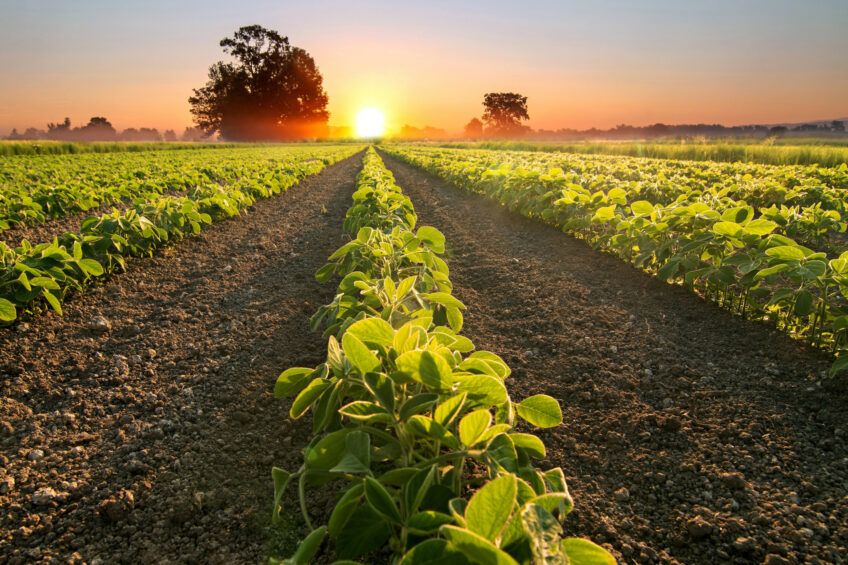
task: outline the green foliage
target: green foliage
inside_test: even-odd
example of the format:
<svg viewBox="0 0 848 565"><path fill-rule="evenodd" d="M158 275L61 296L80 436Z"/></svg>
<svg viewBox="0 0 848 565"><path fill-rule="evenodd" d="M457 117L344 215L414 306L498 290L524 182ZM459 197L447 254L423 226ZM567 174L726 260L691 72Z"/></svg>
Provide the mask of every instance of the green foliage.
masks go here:
<svg viewBox="0 0 848 565"><path fill-rule="evenodd" d="M315 369L293 368L281 373L275 391L279 396L296 395L291 414L298 418L311 410L316 437L304 451L304 464L286 482L298 482L303 517L310 524L305 487L335 480L345 486L329 518L328 530L340 559L358 559L378 549L390 552L390 563L418 564L437 563L531 563L540 532L522 525L522 516L528 507L541 508L557 525L573 507L561 470L538 471L532 459L545 456L544 444L534 435L515 432L515 414L534 425L552 427L563 422L556 400L539 395L514 404L504 384L511 371L495 353L474 350L472 342L457 333L464 305L452 296L447 267L440 255L444 252L444 236L432 227L415 229L415 216L410 202L396 186L373 149L368 150L345 225L353 238L329 259L340 280L336 298L313 316L312 328L326 327L328 342L327 360ZM467 502L463 497L478 481L465 472L469 459L486 474L482 485ZM562 539L545 533L545 544L562 548ZM609 555L603 551L592 563L610 563ZM275 517L282 499L275 489ZM275 485L282 482L280 471L275 469Z"/></svg>
<svg viewBox="0 0 848 565"><path fill-rule="evenodd" d="M102 182L111 182L124 189L114 191L109 198L137 196L123 213L119 211L85 219L77 233L68 232L48 242L33 245L25 240L15 250L0 241L0 323L9 323L25 312L45 304L61 314L60 302L71 292L80 291L94 279L126 268L127 258L153 254L156 249L197 233L205 226L220 219L238 214L260 198L266 198L285 190L307 176L319 172L324 166L354 153L357 146L284 149L251 149L236 152L236 161L231 157L215 160L212 151L196 152L186 151L170 156L171 173L160 177L157 185L145 184L147 176L161 172L151 159L117 153L112 163L129 162L98 173L104 178L91 184L77 180L58 190L55 186L36 198L9 192L9 185L4 184L0 193L0 211L5 204L7 223L29 218L43 220L72 210L70 202L87 209L101 203L95 196ZM45 165L31 175L46 183L60 162L90 157L82 156L51 162L36 159L59 159L54 157L30 158L27 164L15 164L10 179L36 165ZM130 172L137 158L142 159L152 169ZM166 194L166 189L187 189L185 195ZM5 161L0 167L8 171L10 166ZM148 192L135 190L143 185ZM175 177L181 170L184 178Z"/></svg>
<svg viewBox="0 0 848 565"><path fill-rule="evenodd" d="M610 252L665 281L681 284L748 318L770 320L795 337L840 354L831 375L848 367L842 360L848 355L848 252L835 235L845 232L848 225L848 201L844 196L848 181L848 165L832 169L711 164L568 155L449 149L423 145L386 145L392 155L440 176L469 191L481 193L522 214L550 224L586 240L593 247ZM533 418L529 404L523 417Z"/></svg>

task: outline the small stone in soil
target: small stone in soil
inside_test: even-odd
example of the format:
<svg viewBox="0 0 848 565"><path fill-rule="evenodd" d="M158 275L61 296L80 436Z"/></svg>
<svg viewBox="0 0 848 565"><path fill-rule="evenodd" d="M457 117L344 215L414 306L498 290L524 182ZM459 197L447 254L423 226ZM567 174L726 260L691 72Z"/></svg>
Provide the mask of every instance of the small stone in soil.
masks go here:
<svg viewBox="0 0 848 565"><path fill-rule="evenodd" d="M109 321L105 318L101 316L94 316L89 322L87 327L91 331L98 333L103 333L108 331L111 329L111 325Z"/></svg>
<svg viewBox="0 0 848 565"><path fill-rule="evenodd" d="M695 539L700 539L709 535L712 531L712 526L701 517L696 517L686 521L686 529L690 536Z"/></svg>

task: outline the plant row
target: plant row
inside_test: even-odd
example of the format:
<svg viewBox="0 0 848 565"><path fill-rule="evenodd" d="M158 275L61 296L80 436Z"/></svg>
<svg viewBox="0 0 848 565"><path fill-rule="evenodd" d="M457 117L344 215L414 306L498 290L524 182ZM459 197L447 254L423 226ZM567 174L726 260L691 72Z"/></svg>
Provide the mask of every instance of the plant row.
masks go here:
<svg viewBox="0 0 848 565"><path fill-rule="evenodd" d="M511 369L494 353L475 350L471 340L460 335L464 305L452 295L448 267L443 258L445 238L438 230L426 226L415 229L416 217L412 206L372 148L367 152L344 226L354 237L329 257L331 262L317 272L319 282L341 276L335 300L319 309L310 321L313 329L324 328L328 343L327 360L316 367L292 367L279 376L274 393L279 397L294 397L289 413L296 419L311 411L314 437L303 451L303 464L294 474L274 467L274 515L277 519L288 486L296 484L304 519L312 532L302 543L293 557L279 563L298 565L309 563L329 533L339 564L362 558L401 565L446 564L607 564L615 562L604 549L584 539L562 537L561 521L573 507L562 469L539 470L533 461L547 457L544 443L537 436L518 429L558 426L563 417L555 399L541 394L513 403L505 384ZM333 510L310 513L306 492L309 487L327 488L332 481L340 492ZM314 527L316 514L326 519L326 525Z"/></svg>
<svg viewBox="0 0 848 565"><path fill-rule="evenodd" d="M239 176L229 177L229 183L207 183L191 190L184 196L164 195L147 200L137 199L124 213L116 210L112 213L83 220L79 233L68 232L48 242L33 245L26 240L15 250L0 241L0 323L11 323L23 313L46 303L61 315L61 303L70 292L82 290L91 280L119 269L125 270L127 257L150 255L157 248L200 232L203 226L222 218L236 215L260 198L265 198L285 190L307 176L319 172L328 164L349 156L359 148L351 146L288 152L285 157L272 160L258 158L239 164Z"/></svg>
<svg viewBox="0 0 848 565"><path fill-rule="evenodd" d="M848 367L848 257L848 251L832 257L809 248L778 232L782 226L774 217L743 202L735 201L733 207L715 206L697 196L681 198L669 204L656 204L638 197L626 183L605 192L573 182L559 183L549 170L530 171L524 168L501 165L497 169L467 168L461 155L446 155L441 151L387 145L386 152L440 176L467 190L483 194L524 215L538 219L584 239L595 248L610 252L664 280L678 282L748 318L771 320L796 337L843 355L833 365L831 374Z"/></svg>
<svg viewBox="0 0 848 565"><path fill-rule="evenodd" d="M815 167L780 167L760 165L710 163L617 157L522 152L440 149L424 146L398 146L405 154L421 152L426 156L454 162L448 174L460 185L467 176L473 183L481 173L491 176L508 175L510 182L547 190L576 186L592 193L613 191L631 201L646 200L652 204L669 205L681 201L700 201L720 210L745 204L753 206L778 224L782 234L821 250L830 246L832 236L845 231L848 224L848 206L844 190L848 185L848 168L826 169Z"/></svg>
<svg viewBox="0 0 848 565"><path fill-rule="evenodd" d="M832 140L793 138L775 141L782 144L732 142L705 142L701 143L661 142L575 142L569 143L553 142L497 141L477 143L450 143L455 147L476 147L486 149L534 151L607 155L679 160L754 163L773 165L806 165L826 167L848 166L848 142L845 138Z"/></svg>
<svg viewBox="0 0 848 565"><path fill-rule="evenodd" d="M178 195L199 187L228 184L243 177L256 178L257 163L264 162L270 172L274 170L274 163L288 161L291 154L305 160L309 154L319 158L323 148L253 146L135 153L56 155L11 158L0 161L0 231L22 224L40 223L69 214L88 211L103 205L129 204L138 199L150 199L165 194Z"/></svg>

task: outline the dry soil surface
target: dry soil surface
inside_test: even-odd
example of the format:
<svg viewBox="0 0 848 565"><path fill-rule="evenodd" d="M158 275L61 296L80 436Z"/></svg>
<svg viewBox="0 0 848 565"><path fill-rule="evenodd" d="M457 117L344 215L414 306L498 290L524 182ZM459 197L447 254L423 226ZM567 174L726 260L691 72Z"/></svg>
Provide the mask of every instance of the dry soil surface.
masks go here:
<svg viewBox="0 0 848 565"><path fill-rule="evenodd" d="M287 418L288 403L272 398L273 385L280 371L292 365L317 365L325 353L325 341L308 330L308 318L319 305L332 299L333 287L316 283L314 273L345 239L341 228L362 154L331 166L275 198L261 201L240 217L221 222L154 258L132 261L128 270L66 303L62 317L47 313L0 333L0 563L261 563L267 556L272 492L270 471L273 464L295 469L310 431L305 424L291 425ZM291 545L302 533L293 517L280 544ZM109 324L108 331L92 331L92 320L101 315Z"/></svg>

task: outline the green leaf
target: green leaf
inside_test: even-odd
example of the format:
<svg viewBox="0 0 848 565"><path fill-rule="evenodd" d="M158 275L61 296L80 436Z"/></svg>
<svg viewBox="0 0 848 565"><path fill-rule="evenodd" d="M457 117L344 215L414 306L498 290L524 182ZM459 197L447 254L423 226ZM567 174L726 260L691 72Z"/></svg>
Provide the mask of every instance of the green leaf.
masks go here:
<svg viewBox="0 0 848 565"><path fill-rule="evenodd" d="M83 270L87 273L93 276L98 277L104 274L104 269L100 263L93 259L86 258L78 260L78 263Z"/></svg>
<svg viewBox="0 0 848 565"><path fill-rule="evenodd" d="M649 201L643 200L633 202L630 206L632 211L634 215L640 216L649 215L654 212L654 207Z"/></svg>
<svg viewBox="0 0 848 565"><path fill-rule="evenodd" d="M511 433L509 436L517 448L522 449L529 455L541 459L546 458L546 450L543 442L538 437L531 434L519 433Z"/></svg>
<svg viewBox="0 0 848 565"><path fill-rule="evenodd" d="M722 221L714 224L712 230L715 233L722 235L733 237L739 237L743 232L743 226L734 222Z"/></svg>
<svg viewBox="0 0 848 565"><path fill-rule="evenodd" d="M499 468L506 472L513 473L518 473L518 466L517 453L514 445L510 437L505 433L500 433L493 438L487 447L486 454L490 464L497 468Z"/></svg>
<svg viewBox="0 0 848 565"><path fill-rule="evenodd" d="M348 331L342 336L342 346L345 354L355 368L363 375L378 368L381 364L379 358L360 340Z"/></svg>
<svg viewBox="0 0 848 565"><path fill-rule="evenodd" d="M404 354L396 358L396 365L399 371L405 374L414 380L422 383L433 390L450 390L452 383L452 370L448 364L442 356L428 351L415 350Z"/></svg>
<svg viewBox="0 0 848 565"><path fill-rule="evenodd" d="M518 565L518 562L509 555L484 538L470 531L449 525L440 528L440 533L454 546L464 554L473 562L480 565Z"/></svg>
<svg viewBox="0 0 848 565"><path fill-rule="evenodd" d="M440 441L448 447L455 449L459 449L459 442L455 436L443 426L434 420L420 415L415 415L408 420L409 428L420 434Z"/></svg>
<svg viewBox="0 0 848 565"><path fill-rule="evenodd" d="M385 421L390 422L391 418L386 409L374 402L366 401L353 401L339 408L339 413L355 420L370 420L376 416L380 415L385 416ZM381 421L384 419L380 418L377 420Z"/></svg>
<svg viewBox="0 0 848 565"><path fill-rule="evenodd" d="M354 430L347 428L343 428L327 435L323 438L315 445L306 449L306 464L308 468L318 470L328 470L340 461L345 451L345 439L348 433L350 433Z"/></svg>
<svg viewBox="0 0 848 565"><path fill-rule="evenodd" d="M40 287L45 289L56 290L60 289L59 285L52 279L44 276L35 277L30 280L30 285Z"/></svg>
<svg viewBox="0 0 848 565"><path fill-rule="evenodd" d="M755 280L759 280L774 274L781 272L790 268L790 265L786 263L781 263L771 267L759 270L755 276Z"/></svg>
<svg viewBox="0 0 848 565"><path fill-rule="evenodd" d="M554 427L562 423L562 415L560 407L556 400L546 395L536 395L526 399L516 406L516 410L519 416L531 424L538 427L545 428L549 428Z"/></svg>
<svg viewBox="0 0 848 565"><path fill-rule="evenodd" d="M453 307L462 310L466 308L464 304L450 294L443 292L432 292L424 296L428 301L448 307Z"/></svg>
<svg viewBox="0 0 848 565"><path fill-rule="evenodd" d="M21 272L21 273L17 280L21 283L21 284L27 291L31 291L32 289L28 278L26 272Z"/></svg>
<svg viewBox="0 0 848 565"><path fill-rule="evenodd" d="M615 205L610 205L612 206L607 206L598 208L592 219L593 222L607 222L615 217Z"/></svg>
<svg viewBox="0 0 848 565"><path fill-rule="evenodd" d="M403 558L400 565L470 565L469 562L462 553L452 546L444 539L429 539L420 543L411 549Z"/></svg>
<svg viewBox="0 0 848 565"><path fill-rule="evenodd" d="M848 370L848 355L843 355L836 360L831 367L829 372L829 376L832 377L838 373L842 371Z"/></svg>
<svg viewBox="0 0 848 565"><path fill-rule="evenodd" d="M453 421L456 416L460 413L467 398L467 393L462 393L451 396L441 401L434 411L433 419L444 427L448 427Z"/></svg>
<svg viewBox="0 0 848 565"><path fill-rule="evenodd" d="M438 399L438 394L434 393L421 393L410 398L400 407L399 414L400 420L406 420L415 414L419 414L431 408Z"/></svg>
<svg viewBox="0 0 848 565"><path fill-rule="evenodd" d="M387 520L396 523L401 523L401 519L399 511L392 497L382 484L370 477L365 477L365 495L369 504L373 509Z"/></svg>
<svg viewBox="0 0 848 565"><path fill-rule="evenodd" d="M475 374L458 374L454 376L457 383L457 390L467 393L468 399L473 401L484 407L496 406L502 404L507 401L508 395L504 384L498 379L489 375Z"/></svg>
<svg viewBox="0 0 848 565"><path fill-rule="evenodd" d="M292 565L307 565L317 552L327 532L327 526L322 526L309 534L299 545L294 556L288 561Z"/></svg>
<svg viewBox="0 0 848 565"><path fill-rule="evenodd" d="M329 532L332 537L338 537L359 503L364 493L364 483L361 482L354 485L344 493L335 506L328 522L328 528Z"/></svg>
<svg viewBox="0 0 848 565"><path fill-rule="evenodd" d="M798 246L783 245L770 248L765 251L766 254L772 257L785 261L795 261L804 259L805 255L802 249Z"/></svg>
<svg viewBox="0 0 848 565"><path fill-rule="evenodd" d="M427 535L435 532L442 526L448 524L452 524L454 521L452 516L443 513L432 511L423 511L412 515L407 523L407 527L416 535Z"/></svg>
<svg viewBox="0 0 848 565"><path fill-rule="evenodd" d="M352 473L366 473L370 472L370 460L371 450L370 437L366 432L354 431L348 434L345 438L345 452L341 460L334 467L330 469L331 472Z"/></svg>
<svg viewBox="0 0 848 565"><path fill-rule="evenodd" d="M744 230L750 234L763 236L767 235L777 228L777 224L772 221L760 218L752 221L745 225Z"/></svg>
<svg viewBox="0 0 848 565"><path fill-rule="evenodd" d="M388 523L369 505L364 505L357 508L350 517L336 539L336 553L339 558L346 559L354 559L372 551L382 548L388 540L391 533L391 529Z"/></svg>
<svg viewBox="0 0 848 565"><path fill-rule="evenodd" d="M279 518L280 502L284 494L291 476L290 474L284 470L277 467L272 467L272 476L274 487L274 505L272 517L272 520L275 524Z"/></svg>
<svg viewBox="0 0 848 565"><path fill-rule="evenodd" d="M524 508L521 514L523 527L530 541L535 563L568 563L564 556L564 551L560 544L560 537L562 533L562 528L554 516L543 507L531 503Z"/></svg>
<svg viewBox="0 0 848 565"><path fill-rule="evenodd" d="M369 373L364 376L365 385L388 413L394 412L395 396L395 389L393 381L385 375L381 373Z"/></svg>
<svg viewBox="0 0 848 565"><path fill-rule="evenodd" d="M799 316L806 316L812 313L814 309L814 297L809 291L801 290L796 294L794 309L795 314Z"/></svg>
<svg viewBox="0 0 848 565"><path fill-rule="evenodd" d="M411 515L417 511L426 493L433 481L436 474L436 466L432 465L419 471L409 479L402 489L403 500L405 511L405 515Z"/></svg>
<svg viewBox="0 0 848 565"><path fill-rule="evenodd" d="M296 419L302 416L309 408L325 391L330 385L330 383L321 378L315 378L303 389L295 399L290 410L290 416Z"/></svg>
<svg viewBox="0 0 848 565"><path fill-rule="evenodd" d="M459 427L459 434L462 444L468 447L473 446L488 428L490 426L492 418L488 410L477 410L467 414L460 420Z"/></svg>
<svg viewBox="0 0 848 565"><path fill-rule="evenodd" d="M6 322L10 322L15 320L17 316L15 305L7 299L0 298L0 321Z"/></svg>
<svg viewBox="0 0 848 565"><path fill-rule="evenodd" d="M423 226L416 232L416 237L427 245L432 250L437 253L444 253L445 237L438 229L428 226Z"/></svg>
<svg viewBox="0 0 848 565"><path fill-rule="evenodd" d="M346 331L367 344L381 345L385 347L390 347L393 341L394 331L389 323L379 318L366 318L352 324Z"/></svg>
<svg viewBox="0 0 848 565"><path fill-rule="evenodd" d="M336 264L332 263L329 263L320 268L317 272L315 276L317 282L321 283L325 283L332 277L335 272Z"/></svg>
<svg viewBox="0 0 848 565"><path fill-rule="evenodd" d="M568 538L562 541L562 546L569 560L570 565L616 565L615 559L603 548L588 540L577 538Z"/></svg>
<svg viewBox="0 0 848 565"><path fill-rule="evenodd" d="M484 537L490 541L495 542L509 519L514 507L517 486L515 476L507 474L487 483L470 499L465 514L465 519L469 530Z"/></svg>
<svg viewBox="0 0 848 565"><path fill-rule="evenodd" d="M278 378L275 385L274 393L276 397L286 397L300 392L309 382L309 377L313 374L314 369L302 367L292 367L283 372Z"/></svg>
<svg viewBox="0 0 848 565"><path fill-rule="evenodd" d="M52 293L44 289L43 295L49 304L57 313L61 315L62 311L60 303L58 298Z"/></svg>

